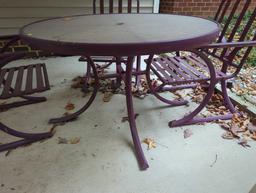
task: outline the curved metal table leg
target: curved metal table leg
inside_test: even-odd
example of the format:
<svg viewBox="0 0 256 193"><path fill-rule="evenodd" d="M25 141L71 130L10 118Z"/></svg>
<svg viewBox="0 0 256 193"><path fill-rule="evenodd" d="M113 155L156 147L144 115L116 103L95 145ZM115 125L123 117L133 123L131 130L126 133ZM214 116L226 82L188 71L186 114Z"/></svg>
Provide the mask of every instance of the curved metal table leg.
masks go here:
<svg viewBox="0 0 256 193"><path fill-rule="evenodd" d="M84 85L82 86L82 90L84 93L88 93L89 83L89 81L91 77L91 66L89 62L85 63L88 65L86 65L87 67L86 72L83 78L84 80Z"/></svg>
<svg viewBox="0 0 256 193"><path fill-rule="evenodd" d="M60 123L69 121L75 119L81 114L88 109L94 100L96 96L99 86L99 80L96 67L91 57L87 56L87 60L90 65L92 68L94 75L95 80L93 93L92 94L87 103L80 109L74 113L69 115L57 118L50 119L49 122L50 123Z"/></svg>
<svg viewBox="0 0 256 193"><path fill-rule="evenodd" d="M208 91L202 102L200 104L195 110L189 113L189 114L178 120L174 120L169 122L169 127L173 127L191 124L200 122L204 122L211 121L211 118L195 118L196 115L200 113L203 108L207 105L211 98L214 92L215 86L216 85L218 81L216 78L216 74L215 69L212 63L209 58L205 56L202 52L196 51L192 51L202 58L206 63L209 69L210 77L210 83L208 89Z"/></svg>
<svg viewBox="0 0 256 193"><path fill-rule="evenodd" d="M145 170L149 167L146 159L145 158L141 145L141 143L136 126L135 117L133 106L132 93L132 84L131 86L132 80L132 71L133 57L128 57L128 62L126 68L125 86L126 94L126 99L128 115L129 122L135 150L138 162L141 169L141 170Z"/></svg>
<svg viewBox="0 0 256 193"><path fill-rule="evenodd" d="M151 63L153 59L153 55L150 55L148 59L147 59L146 76L147 82L151 93L158 99L163 102L172 106L178 106L185 105L189 102L188 101L180 99L174 100L170 100L165 98L158 94L158 93L152 85L152 82L150 78L150 71Z"/></svg>

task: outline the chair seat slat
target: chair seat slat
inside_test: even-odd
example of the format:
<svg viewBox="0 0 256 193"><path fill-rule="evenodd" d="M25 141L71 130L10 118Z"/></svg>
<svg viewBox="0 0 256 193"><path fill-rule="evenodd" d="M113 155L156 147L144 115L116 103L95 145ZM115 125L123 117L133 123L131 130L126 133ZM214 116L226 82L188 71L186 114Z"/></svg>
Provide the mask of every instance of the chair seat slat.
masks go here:
<svg viewBox="0 0 256 193"><path fill-rule="evenodd" d="M168 84L174 85L189 84L197 82L205 82L210 80L210 76L209 75L207 76L203 74L196 69L199 66L204 66L204 71L208 73L209 73L209 71L206 66L205 68L205 64L204 62L200 64L199 63L200 59L196 58L194 59L196 60L190 60L197 63L197 65L191 66L184 58L176 57L178 56L173 57L160 56L158 57L153 59L152 66L154 68L151 68L157 77L162 81L166 83L167 80ZM227 78L230 76L220 71L216 71L216 78L219 79ZM201 73L201 74L197 76L193 73ZM192 58L187 57L190 59Z"/></svg>
<svg viewBox="0 0 256 193"><path fill-rule="evenodd" d="M199 58L196 57L192 55L188 56L187 55L186 59L191 61L192 62L193 62L199 67L206 71L210 71L209 70L207 66L204 61Z"/></svg>
<svg viewBox="0 0 256 193"><path fill-rule="evenodd" d="M18 72L16 80L15 88L14 89L14 93L12 94L17 95L22 94L22 90L20 89L22 89L22 85L24 72L25 67L24 66L20 66L22 67L18 68Z"/></svg>
<svg viewBox="0 0 256 193"><path fill-rule="evenodd" d="M36 74L37 84L37 89L39 89L39 90L43 88L44 86L43 78L41 68L42 70L42 66L43 65L39 64L35 66L36 70Z"/></svg>
<svg viewBox="0 0 256 193"><path fill-rule="evenodd" d="M2 86L3 81L7 71L7 69L2 69L0 72L0 86Z"/></svg>
<svg viewBox="0 0 256 193"><path fill-rule="evenodd" d="M163 63L166 63L166 68L165 69L168 73L169 74L171 75L172 79L177 80L175 81L180 81L183 79L179 77L178 74L177 75L175 71L174 73L173 67L174 66L167 63L166 62L164 59L165 58L161 58L163 59Z"/></svg>
<svg viewBox="0 0 256 193"><path fill-rule="evenodd" d="M162 62L160 58L155 59L157 60L153 59L156 61L153 61L153 64L157 71L158 70L167 80L167 81L171 81L172 80L170 75L166 73L165 69L166 65Z"/></svg>
<svg viewBox="0 0 256 193"><path fill-rule="evenodd" d="M190 65L186 60L182 59L179 57L175 57L178 61L179 59L179 61L181 65L181 68L183 66L193 73L197 76L202 77L200 78L205 78L206 76L198 70Z"/></svg>
<svg viewBox="0 0 256 193"><path fill-rule="evenodd" d="M33 65L15 67L3 69L0 70L0 77L1 83L0 85L3 86L2 93L0 96L0 98L4 99L21 96L28 95L38 92L42 92L50 89L50 85L49 83L48 76L45 64L31 64ZM37 83L33 89L33 76ZM32 74L35 69L35 75ZM14 76L16 72L17 72L17 76ZM12 83L14 83L13 87ZM3 83L4 80L4 85ZM24 89L23 87L24 84Z"/></svg>
<svg viewBox="0 0 256 193"><path fill-rule="evenodd" d="M188 75L184 72L178 67L177 67L175 63L174 64L171 60L167 60L169 59L165 57L162 58L167 62L169 62L169 65L171 62L172 67L179 76L184 78L185 79L190 79L190 76Z"/></svg>
<svg viewBox="0 0 256 193"><path fill-rule="evenodd" d="M2 97L7 98L9 95L12 84L14 74L15 70L13 67L12 69L8 70L8 74L6 80L4 82L4 86L2 94Z"/></svg>
<svg viewBox="0 0 256 193"><path fill-rule="evenodd" d="M180 70L183 71L193 79L196 79L197 77L197 76L185 67L182 66L184 65L180 65L180 62L176 59L178 58L175 59L171 57L167 58L174 63L175 63L176 66L179 67Z"/></svg>
<svg viewBox="0 0 256 193"><path fill-rule="evenodd" d="M48 75L47 71L46 66L45 64L42 64L43 73L44 77L45 86L44 90L50 88L50 83L49 82Z"/></svg>
<svg viewBox="0 0 256 193"><path fill-rule="evenodd" d="M26 90L30 92L32 92L33 83L32 85L33 81L33 67L31 64L29 67L28 65L27 72L26 86Z"/></svg>

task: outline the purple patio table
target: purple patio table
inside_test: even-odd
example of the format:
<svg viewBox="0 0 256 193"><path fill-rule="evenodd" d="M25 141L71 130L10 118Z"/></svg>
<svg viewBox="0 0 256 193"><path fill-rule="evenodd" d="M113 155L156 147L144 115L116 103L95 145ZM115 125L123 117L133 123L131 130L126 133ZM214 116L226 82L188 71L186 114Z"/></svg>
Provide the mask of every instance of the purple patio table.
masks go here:
<svg viewBox="0 0 256 193"><path fill-rule="evenodd" d="M132 88L132 73L133 59L138 55L151 55L174 51L185 50L194 48L206 45L212 42L218 35L220 26L216 23L202 18L186 16L163 14L107 14L105 15L81 15L64 17L38 21L24 26L20 31L21 39L34 47L42 50L49 51L59 54L76 55L87 57L87 61L91 64L97 84L98 85L98 78L94 63L91 56L105 56L128 57L124 78L126 87L126 101L130 127L136 154L140 168L144 170L149 167L143 152L137 130L135 120L131 88ZM72 115L51 120L50 122L67 121L77 116L86 110L95 98L98 86L95 87L94 92L86 105Z"/></svg>

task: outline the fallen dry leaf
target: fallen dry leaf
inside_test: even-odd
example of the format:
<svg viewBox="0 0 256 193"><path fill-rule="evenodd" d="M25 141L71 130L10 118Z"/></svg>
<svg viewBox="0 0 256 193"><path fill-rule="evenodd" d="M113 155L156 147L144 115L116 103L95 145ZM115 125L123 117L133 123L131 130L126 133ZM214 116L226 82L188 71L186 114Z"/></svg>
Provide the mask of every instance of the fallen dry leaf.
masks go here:
<svg viewBox="0 0 256 193"><path fill-rule="evenodd" d="M238 132L242 132L245 130L243 130L236 124L232 124L230 128L230 132L232 133L234 137L240 138L239 134L238 133Z"/></svg>
<svg viewBox="0 0 256 193"><path fill-rule="evenodd" d="M226 132L222 134L222 138L227 139L234 139L234 138L233 134L229 131L226 131Z"/></svg>
<svg viewBox="0 0 256 193"><path fill-rule="evenodd" d="M107 91L104 93L103 100L105 102L109 102L111 99L113 95L113 93L109 91Z"/></svg>
<svg viewBox="0 0 256 193"><path fill-rule="evenodd" d="M193 133L190 129L186 129L185 131L184 129L184 139L191 137L193 134Z"/></svg>
<svg viewBox="0 0 256 193"><path fill-rule="evenodd" d="M248 130L252 132L256 132L256 126L251 123L249 123L247 127L248 127Z"/></svg>
<svg viewBox="0 0 256 193"><path fill-rule="evenodd" d="M66 138L58 137L58 144L68 144L68 140Z"/></svg>
<svg viewBox="0 0 256 193"><path fill-rule="evenodd" d="M72 144L76 144L80 142L80 138L79 137L76 137L69 139L69 143Z"/></svg>
<svg viewBox="0 0 256 193"><path fill-rule="evenodd" d="M58 137L58 144L76 144L80 142L80 138L79 137L75 137L70 139L67 139L62 137Z"/></svg>
<svg viewBox="0 0 256 193"><path fill-rule="evenodd" d="M75 105L73 103L69 102L68 102L65 107L66 110L70 111L74 109L75 107Z"/></svg>
<svg viewBox="0 0 256 193"><path fill-rule="evenodd" d="M67 116L71 114L72 113L66 112L62 114L64 115L62 116Z"/></svg>
<svg viewBox="0 0 256 193"><path fill-rule="evenodd" d="M248 143L247 139L245 138L240 138L238 142L238 144L244 147L251 147Z"/></svg>
<svg viewBox="0 0 256 193"><path fill-rule="evenodd" d="M153 138L146 138L143 140L143 144L144 143L148 145L148 150L153 149L151 148L156 148L156 143Z"/></svg>

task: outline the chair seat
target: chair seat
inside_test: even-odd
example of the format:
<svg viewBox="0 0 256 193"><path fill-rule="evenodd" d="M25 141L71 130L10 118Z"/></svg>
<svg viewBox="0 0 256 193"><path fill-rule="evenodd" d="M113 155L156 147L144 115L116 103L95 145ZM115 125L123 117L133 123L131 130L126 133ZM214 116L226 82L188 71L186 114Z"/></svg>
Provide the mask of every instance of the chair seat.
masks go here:
<svg viewBox="0 0 256 193"><path fill-rule="evenodd" d="M8 68L4 68L0 69L0 99L4 99L32 94L39 92L42 92L50 89L50 87L46 68L45 64L41 63L37 63L39 64L34 64L23 66Z"/></svg>
<svg viewBox="0 0 256 193"><path fill-rule="evenodd" d="M164 55L153 59L151 69L155 74L158 78L167 84L175 85L184 84L188 84L194 82L204 82L210 80L210 77L209 70L205 62L201 59L197 57L192 55L184 56L170 56ZM216 73L217 79L221 79L229 76L223 73L224 72L217 71Z"/></svg>

